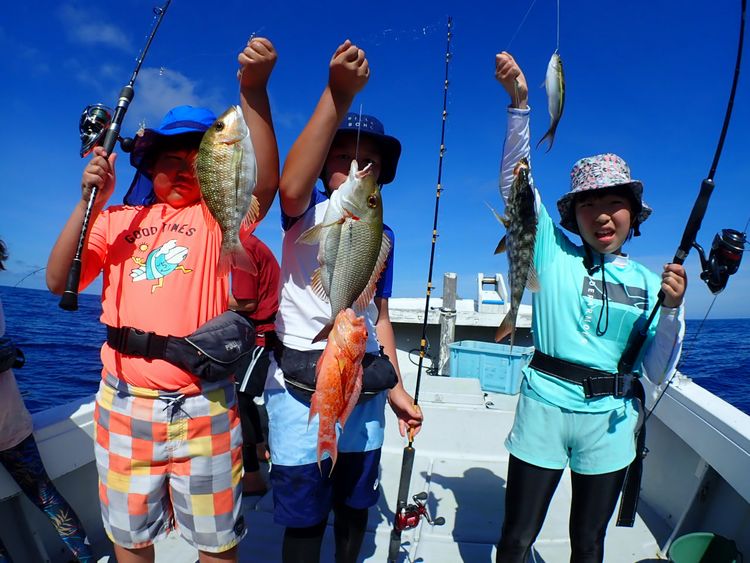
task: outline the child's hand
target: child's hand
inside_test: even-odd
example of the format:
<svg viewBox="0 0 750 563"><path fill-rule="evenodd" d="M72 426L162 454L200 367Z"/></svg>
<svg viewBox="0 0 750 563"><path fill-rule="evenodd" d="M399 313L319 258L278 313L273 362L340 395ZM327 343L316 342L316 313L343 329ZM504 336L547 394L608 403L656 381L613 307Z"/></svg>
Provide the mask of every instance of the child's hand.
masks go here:
<svg viewBox="0 0 750 563"><path fill-rule="evenodd" d="M511 55L504 51L496 55L495 60L496 66L495 73L495 77L505 89L511 99L511 107L524 109L528 107L528 89L525 77L519 66Z"/></svg>
<svg viewBox="0 0 750 563"><path fill-rule="evenodd" d="M352 99L366 84L370 76L369 64L362 49L353 44L348 39L339 46L331 59L329 67L329 85L331 92L335 95L340 95Z"/></svg>
<svg viewBox="0 0 750 563"><path fill-rule="evenodd" d="M246 46L238 56L238 61L241 67L237 74L241 85L241 90L250 89L265 89L272 71L277 59L277 53L271 41L265 38L260 37L256 37L249 40Z"/></svg>
<svg viewBox="0 0 750 563"><path fill-rule="evenodd" d="M91 189L94 185L99 189L95 204L97 209L102 209L113 192L115 184L115 164L117 157L116 153L111 153L108 160L106 157L106 151L102 146L96 146L93 151L94 155L85 168L82 177L82 198L84 202L88 203L91 193Z"/></svg>
<svg viewBox="0 0 750 563"><path fill-rule="evenodd" d="M393 411L399 420L399 428L401 436L405 436L408 429L411 438L419 433L423 420L423 415L420 409L414 404L414 400L406 391L400 382L388 392L388 401Z"/></svg>
<svg viewBox="0 0 750 563"><path fill-rule="evenodd" d="M663 306L673 308L678 307L682 304L687 285L687 278L685 270L682 265L674 264L666 264L662 276L661 290L666 294L663 302Z"/></svg>

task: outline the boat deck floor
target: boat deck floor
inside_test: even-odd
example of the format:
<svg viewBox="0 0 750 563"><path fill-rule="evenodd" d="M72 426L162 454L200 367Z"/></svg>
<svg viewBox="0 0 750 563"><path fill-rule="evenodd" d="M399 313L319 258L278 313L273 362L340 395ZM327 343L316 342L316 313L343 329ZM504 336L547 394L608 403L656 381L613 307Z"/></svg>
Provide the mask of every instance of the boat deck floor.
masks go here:
<svg viewBox="0 0 750 563"><path fill-rule="evenodd" d="M428 493L427 505L431 516L445 518L444 526L431 526L423 520L416 529L403 531L400 562L449 563L460 562L493 563L503 518L508 455L503 442L512 424L517 397L482 393L477 380L427 377L422 382L420 403L425 415L425 426L414 442L416 453L409 495L423 491ZM390 532L405 441L398 434L395 418L390 414L381 463L381 499L370 511L368 529L361 552L361 561L387 561ZM271 491L261 497L247 497L242 500L248 534L240 545L240 561L269 563L280 560L283 528L272 522L273 500ZM546 520L534 548L532 561L552 563L569 561L568 516L571 498L570 476L567 469L552 501ZM654 535L639 515L634 528L618 528L611 522L606 538L605 559L608 563L659 562L659 548ZM171 562L198 561L197 552L175 534L156 545L157 561ZM321 561L333 561L332 524L329 520Z"/></svg>

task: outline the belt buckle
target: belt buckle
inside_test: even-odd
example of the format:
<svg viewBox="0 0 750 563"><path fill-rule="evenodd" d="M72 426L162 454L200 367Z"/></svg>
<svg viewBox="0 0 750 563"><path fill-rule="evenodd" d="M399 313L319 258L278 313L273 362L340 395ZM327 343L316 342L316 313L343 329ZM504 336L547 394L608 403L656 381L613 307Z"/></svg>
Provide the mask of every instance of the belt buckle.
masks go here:
<svg viewBox="0 0 750 563"><path fill-rule="evenodd" d="M135 355L146 356L148 352L152 333L131 327L126 333L124 340L123 353L127 355Z"/></svg>
<svg viewBox="0 0 750 563"><path fill-rule="evenodd" d="M633 377L631 373L625 374L621 374L617 373L614 378L614 385L613 396L617 398L622 398L627 396L630 391L632 387L632 383Z"/></svg>

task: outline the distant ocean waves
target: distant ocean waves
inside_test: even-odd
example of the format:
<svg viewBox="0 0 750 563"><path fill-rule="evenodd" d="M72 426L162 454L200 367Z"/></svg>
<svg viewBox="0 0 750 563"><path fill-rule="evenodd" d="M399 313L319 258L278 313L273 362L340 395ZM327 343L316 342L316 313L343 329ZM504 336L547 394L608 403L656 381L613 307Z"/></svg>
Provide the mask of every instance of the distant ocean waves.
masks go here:
<svg viewBox="0 0 750 563"><path fill-rule="evenodd" d="M14 288L0 285L0 297L3 302L6 318L7 332L23 349L27 359L27 365L15 372L26 403L31 412L37 412L97 392L101 369L99 351L106 332L99 321L101 310L98 296L81 294L79 298L79 310L75 312L64 311L58 307L59 298L41 290ZM699 321L688 321L686 337L680 371L704 387L750 415L750 319L706 320L695 337L700 325Z"/></svg>

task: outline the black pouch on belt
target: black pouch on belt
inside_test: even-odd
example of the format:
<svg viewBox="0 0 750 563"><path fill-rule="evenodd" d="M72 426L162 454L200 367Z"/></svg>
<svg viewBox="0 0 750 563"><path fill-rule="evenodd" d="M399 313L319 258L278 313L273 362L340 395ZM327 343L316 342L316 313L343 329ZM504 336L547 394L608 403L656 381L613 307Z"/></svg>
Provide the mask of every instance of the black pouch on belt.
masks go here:
<svg viewBox="0 0 750 563"><path fill-rule="evenodd" d="M25 357L21 349L17 348L10 338L5 336L0 338L0 373L12 368L22 368L25 362Z"/></svg>
<svg viewBox="0 0 750 563"><path fill-rule="evenodd" d="M228 311L203 324L191 334L185 337L164 336L130 327L108 327L107 343L122 354L139 356L151 359L162 359L204 380L211 382L219 381L234 375L254 348L254 327L248 319L233 311Z"/></svg>
<svg viewBox="0 0 750 563"><path fill-rule="evenodd" d="M317 350L301 351L286 347L280 344L273 350L277 363L283 372L288 391L296 398L304 403L309 404L316 387L316 367L323 350ZM395 370L388 357L382 353L382 348L379 354L366 353L362 361L363 371L363 386L358 402L360 404L370 399L382 391L389 389L395 386L398 380Z"/></svg>

